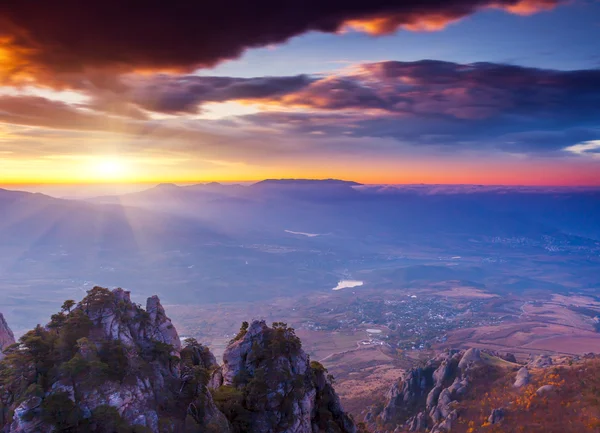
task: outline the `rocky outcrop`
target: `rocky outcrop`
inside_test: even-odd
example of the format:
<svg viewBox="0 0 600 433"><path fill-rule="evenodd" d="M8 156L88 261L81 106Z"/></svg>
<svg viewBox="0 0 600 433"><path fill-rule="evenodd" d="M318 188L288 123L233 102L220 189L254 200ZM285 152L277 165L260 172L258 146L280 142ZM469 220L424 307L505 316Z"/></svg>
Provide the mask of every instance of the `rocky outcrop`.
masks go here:
<svg viewBox="0 0 600 433"><path fill-rule="evenodd" d="M530 380L530 375L528 370L526 367L522 367L518 372L516 376L516 379L513 386L517 388L520 388L529 384Z"/></svg>
<svg viewBox="0 0 600 433"><path fill-rule="evenodd" d="M383 424L390 426L402 426L409 431L418 431L443 432L450 431L453 423L458 418L458 413L455 407L458 400L467 392L469 385L469 375L471 371L484 363L480 349L470 349L465 351L450 350L440 354L426 363L424 367L418 367L407 371L400 380L391 387L387 394L387 404L379 417Z"/></svg>
<svg viewBox="0 0 600 433"><path fill-rule="evenodd" d="M458 418L458 413L456 410L452 410L446 417L444 420L438 423L431 428L431 433L446 433L451 431L453 425Z"/></svg>
<svg viewBox="0 0 600 433"><path fill-rule="evenodd" d="M256 321L242 329L236 340L229 345L223 356L223 365L220 374L222 378L220 390L229 388L237 391L241 397L241 406L247 415L248 431L259 433L297 433L342 432L354 433L356 429L352 421L344 412L323 366L315 362L311 363L307 354L302 350L300 342L292 329L281 323L275 323L271 328L263 321Z"/></svg>
<svg viewBox="0 0 600 433"><path fill-rule="evenodd" d="M412 432L431 433L500 431L504 432L531 431L583 432L597 429L596 404L581 397L595 392L597 380L600 374L600 364L598 356L577 356L559 355L531 357L528 364L541 367L531 367L507 362L494 352L483 349L477 354L468 357L468 362L461 364L467 352L459 352L453 355L445 353L412 370L407 371L402 378L390 391L395 399L388 403L387 413L375 404L371 409L371 417L364 419L371 431L378 433L395 433ZM422 376L426 377L424 390L409 385ZM456 370L446 368L449 361L458 362ZM396 417L385 421L383 416L392 412ZM549 412L543 412L539 408L554 408ZM414 390L419 389L421 397Z"/></svg>
<svg viewBox="0 0 600 433"><path fill-rule="evenodd" d="M551 356L547 355L539 355L531 360L527 365L530 368L544 368L553 365L553 361Z"/></svg>
<svg viewBox="0 0 600 433"><path fill-rule="evenodd" d="M187 406L195 404L197 416L190 421L198 425L215 426L226 432L228 428L228 422L215 406L205 384L188 373L195 368L211 369L215 359L200 348L186 349L193 354L184 365L176 360L180 358L181 344L177 332L156 296L148 298L146 311L131 301L129 292L119 289L111 291L96 286L72 311L64 311L52 317L52 321L45 329L40 327L24 336L23 345L27 346L36 338L56 345L56 358L39 360L57 364L56 372L43 379L41 383L48 383L44 388L36 390L37 396L28 398L15 409L12 422L5 430L10 433L21 432L26 433L56 429L59 425L49 421L55 406L61 406L61 410L70 412L74 424L81 426L78 431L93 431L93 419L99 411L111 410L118 422L133 426L141 426L152 432L159 432L159 424L171 427L171 432L185 428ZM23 397L18 390L13 390L10 383L3 385L9 396L7 403ZM19 353L15 353L11 359L7 358L8 366L18 370ZM176 402L183 406L176 409ZM180 398L183 391L186 397Z"/></svg>
<svg viewBox="0 0 600 433"><path fill-rule="evenodd" d="M538 395L542 395L553 391L557 388L553 385L543 385L536 390L536 394Z"/></svg>
<svg viewBox="0 0 600 433"><path fill-rule="evenodd" d="M491 424L497 424L501 422L505 415L505 412L503 408L495 408L497 409L493 409L489 417L488 418L488 422Z"/></svg>
<svg viewBox="0 0 600 433"><path fill-rule="evenodd" d="M423 431L427 429L428 425L428 415L424 412L420 412L413 417L407 422L407 426L409 430L414 432L419 431Z"/></svg>
<svg viewBox="0 0 600 433"><path fill-rule="evenodd" d="M382 416L383 423L391 422L413 412L428 395L434 383L433 374L437 370L437 366L429 365L423 368L414 368L406 372L399 382L394 384L385 396L388 403L385 407Z"/></svg>
<svg viewBox="0 0 600 433"><path fill-rule="evenodd" d="M40 326L21 337L19 350L12 350L0 364L0 431L7 433L48 433L56 431L85 432L139 431L156 433L211 432L226 433L248 431L260 433L354 433L356 429L351 419L343 410L325 368L309 359L292 329L281 323L269 327L263 322L247 323L225 352L223 365L219 366L210 349L193 339L186 339L183 349L176 330L157 296L149 298L144 309L131 301L129 292L119 289L111 290L96 287L74 308L64 307L45 328Z"/></svg>
<svg viewBox="0 0 600 433"><path fill-rule="evenodd" d="M14 335L12 331L8 325L2 313L0 313L0 359L2 359L3 355L2 351L7 347L15 343Z"/></svg>
<svg viewBox="0 0 600 433"><path fill-rule="evenodd" d="M458 367L462 370L466 369L470 366L475 365L482 362L481 353L480 349L475 348L471 348L466 351L462 357L459 363Z"/></svg>

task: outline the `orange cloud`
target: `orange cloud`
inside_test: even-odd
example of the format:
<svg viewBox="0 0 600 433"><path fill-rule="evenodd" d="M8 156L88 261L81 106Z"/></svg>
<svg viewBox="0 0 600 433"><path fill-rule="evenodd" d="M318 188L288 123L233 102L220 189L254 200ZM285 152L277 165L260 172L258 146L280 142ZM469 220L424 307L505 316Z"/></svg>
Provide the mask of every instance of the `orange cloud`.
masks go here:
<svg viewBox="0 0 600 433"><path fill-rule="evenodd" d="M419 11L417 7L413 12L398 14L387 14L365 18L350 20L345 23L345 28L347 28L377 36L391 34L399 30L404 30L420 32L430 32L442 30L450 24L457 21L481 8L488 8L501 9L517 15L531 15L536 13L553 9L559 4L559 0L522 0L515 2L500 2L485 4L481 7L473 6L473 10L466 10L462 8L450 9L440 12Z"/></svg>

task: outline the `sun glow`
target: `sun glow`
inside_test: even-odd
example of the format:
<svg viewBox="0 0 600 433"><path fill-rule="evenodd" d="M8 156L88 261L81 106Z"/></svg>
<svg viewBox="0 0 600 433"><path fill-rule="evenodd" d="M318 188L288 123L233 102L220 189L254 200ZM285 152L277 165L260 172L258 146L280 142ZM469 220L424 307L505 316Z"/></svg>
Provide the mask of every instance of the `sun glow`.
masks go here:
<svg viewBox="0 0 600 433"><path fill-rule="evenodd" d="M117 181L127 177L128 171L128 166L124 160L115 158L111 158L109 159L102 159L91 161L91 167L93 172L94 178L110 181Z"/></svg>

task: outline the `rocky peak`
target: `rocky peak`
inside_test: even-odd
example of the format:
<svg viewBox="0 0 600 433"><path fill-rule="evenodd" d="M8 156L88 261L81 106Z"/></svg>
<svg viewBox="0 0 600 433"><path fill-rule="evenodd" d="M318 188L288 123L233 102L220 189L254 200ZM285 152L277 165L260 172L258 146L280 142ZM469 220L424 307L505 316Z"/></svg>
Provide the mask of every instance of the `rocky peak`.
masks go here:
<svg viewBox="0 0 600 433"><path fill-rule="evenodd" d="M332 432L353 433L356 429L353 422L343 411L338 397L335 393L326 369L316 361L311 363L307 354L302 350L301 343L293 329L282 323L275 323L270 327L263 321L255 321L251 324L244 323L239 333L232 341L224 353L220 387L217 391L217 396L224 392L236 393L239 397L240 406L238 410L244 413L248 424L247 431L259 433L305 433Z"/></svg>
<svg viewBox="0 0 600 433"><path fill-rule="evenodd" d="M0 313L0 360L3 357L2 350L10 345L15 343L14 335L12 331L8 325L2 313Z"/></svg>
<svg viewBox="0 0 600 433"><path fill-rule="evenodd" d="M237 433L355 433L354 423L344 412L326 369L318 363L310 361L293 329L281 322L269 326L264 322L244 323L239 333L226 350L223 366L219 366L210 349L193 339L186 339L183 349L176 331L157 296L149 297L145 309L131 301L130 293L121 289L110 290L95 286L81 302L67 301L46 327L39 326L22 336L18 350L12 348L0 365L0 431L7 433L93 432L134 431L158 433L201 432Z"/></svg>
<svg viewBox="0 0 600 433"><path fill-rule="evenodd" d="M94 421L98 417L123 426L136 426L149 432L163 431L178 432L190 425L201 429L210 427L223 432L228 432L228 422L215 406L206 385L211 369L216 367L214 357L200 345L187 350L188 357L183 361L180 357L182 350L178 334L156 296L148 298L147 311L131 301L130 293L121 289L110 290L96 286L72 309L74 302L65 303L63 311L52 316L51 322L45 327L39 326L22 337L20 350L8 354L2 365L2 370L14 373L0 383L3 413L0 420L6 419L10 407L15 414L4 429L10 433L25 433L57 431L92 432L105 432L104 421ZM70 425L64 426L63 413L68 415ZM194 407L189 418L186 415L190 405Z"/></svg>
<svg viewBox="0 0 600 433"><path fill-rule="evenodd" d="M131 301L130 292L119 288L111 291L100 287L94 287L79 304L77 308L85 313L92 323L93 329L92 338L99 340L116 340L130 347L139 346L147 347L155 342L160 342L172 346L174 355L178 354L181 349L181 343L176 330L167 316L157 296L148 297L145 310Z"/></svg>

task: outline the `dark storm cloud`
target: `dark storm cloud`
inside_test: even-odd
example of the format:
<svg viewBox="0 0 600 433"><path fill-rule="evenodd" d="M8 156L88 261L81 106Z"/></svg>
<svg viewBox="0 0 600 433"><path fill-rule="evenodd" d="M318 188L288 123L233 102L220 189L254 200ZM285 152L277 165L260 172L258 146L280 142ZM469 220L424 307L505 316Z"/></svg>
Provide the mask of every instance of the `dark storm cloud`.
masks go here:
<svg viewBox="0 0 600 433"><path fill-rule="evenodd" d="M374 108L393 113L440 115L461 119L483 119L505 114L567 119L571 118L596 120L600 111L600 70L558 71L489 63L459 64L448 62L427 60L415 62L385 62L363 65L358 72L350 76L329 78L314 82L305 89L284 99L285 103L304 105L327 109L363 109Z"/></svg>
<svg viewBox="0 0 600 433"><path fill-rule="evenodd" d="M159 75L149 78L135 78L126 92L118 96L124 97L132 103L148 110L166 113L197 112L199 104L209 102L223 102L233 100L258 100L277 97L299 91L315 80L305 75L290 77L275 77L243 78L188 76Z"/></svg>
<svg viewBox="0 0 600 433"><path fill-rule="evenodd" d="M558 71L490 63L460 64L436 61L386 62L364 65L351 75L325 78L312 83L298 92L280 98L280 104L296 105L315 110L313 114L275 113L262 113L249 117L256 122L272 126L276 124L305 133L344 134L358 136L391 137L414 144L480 146L486 143L508 152L543 152L554 151L584 141L597 139L600 131L600 70Z"/></svg>
<svg viewBox="0 0 600 433"><path fill-rule="evenodd" d="M501 8L513 13L526 14L556 6L561 0L313 0L258 0L254 1L238 0L205 1L175 0L167 2L162 0L95 0L83 2L79 0L4 1L0 5L0 42L8 51L9 75L13 77L25 72L51 77L53 72L87 72L93 69L127 70L160 69L190 70L199 67L211 66L223 60L237 57L246 49L284 42L291 37L311 31L337 32L349 24L357 29L375 34L389 33L399 28L433 30L441 28L448 22L464 17L484 8Z"/></svg>

